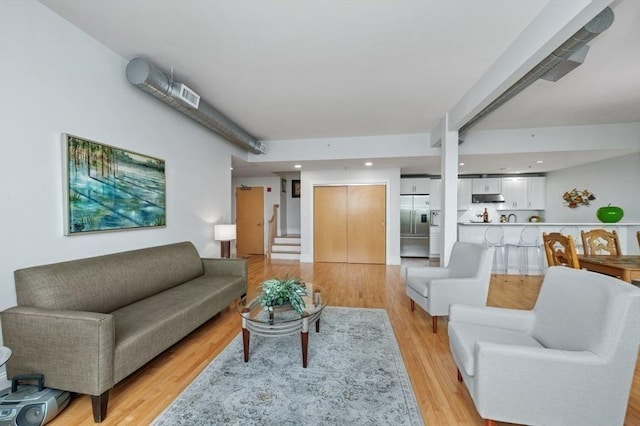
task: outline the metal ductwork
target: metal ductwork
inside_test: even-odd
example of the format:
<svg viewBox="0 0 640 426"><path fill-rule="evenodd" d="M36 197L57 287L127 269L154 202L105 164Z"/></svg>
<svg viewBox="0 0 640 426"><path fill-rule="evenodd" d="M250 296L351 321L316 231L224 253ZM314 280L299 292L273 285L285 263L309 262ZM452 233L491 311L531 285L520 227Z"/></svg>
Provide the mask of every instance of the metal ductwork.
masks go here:
<svg viewBox="0 0 640 426"><path fill-rule="evenodd" d="M614 18L613 10L607 7L565 42L539 63L535 67L460 128L459 133L460 142L464 141L464 135L469 129L495 110L514 97L540 78L544 78L545 74L549 73L547 79L555 81L580 64L576 57L582 54L582 61L587 49L586 44L612 25ZM552 76L552 74L563 72L565 74ZM573 62L573 64L562 64L567 61ZM560 71L559 68L565 68L567 71Z"/></svg>
<svg viewBox="0 0 640 426"><path fill-rule="evenodd" d="M184 84L174 81L161 70L143 58L138 57L131 60L126 67L126 74L129 82L179 111L242 148L255 154L264 154L266 150L265 145L240 127L213 107L204 101Z"/></svg>

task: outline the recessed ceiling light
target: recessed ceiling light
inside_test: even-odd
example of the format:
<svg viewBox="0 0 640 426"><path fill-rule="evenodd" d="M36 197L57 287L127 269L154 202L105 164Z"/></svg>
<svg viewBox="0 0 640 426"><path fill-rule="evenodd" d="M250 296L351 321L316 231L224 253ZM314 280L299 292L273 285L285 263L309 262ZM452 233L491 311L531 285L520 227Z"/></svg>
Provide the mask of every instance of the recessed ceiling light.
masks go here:
<svg viewBox="0 0 640 426"><path fill-rule="evenodd" d="M374 164L371 162L367 162L366 161L365 166L371 166Z"/></svg>
<svg viewBox="0 0 640 426"><path fill-rule="evenodd" d="M459 166L463 166L466 164L464 162L460 162L459 165Z"/></svg>
<svg viewBox="0 0 640 426"><path fill-rule="evenodd" d="M536 163L539 164L543 163L543 160L537 160Z"/></svg>
<svg viewBox="0 0 640 426"><path fill-rule="evenodd" d="M293 166L295 167L293 168L297 168L298 169L302 167L301 165L297 164Z"/></svg>

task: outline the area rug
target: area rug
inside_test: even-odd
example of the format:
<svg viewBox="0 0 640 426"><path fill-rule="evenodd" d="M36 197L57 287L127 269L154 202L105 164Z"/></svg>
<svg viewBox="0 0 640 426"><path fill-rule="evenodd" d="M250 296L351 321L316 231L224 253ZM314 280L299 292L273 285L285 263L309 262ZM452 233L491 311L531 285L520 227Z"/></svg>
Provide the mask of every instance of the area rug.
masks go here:
<svg viewBox="0 0 640 426"><path fill-rule="evenodd" d="M241 332L153 423L157 426L191 425L244 425L251 424L274 425L421 425L423 421L386 311L381 309L326 307L321 317L319 334L310 326L309 339L308 368L302 368L300 334L283 337L263 337L251 334L249 363L243 362L243 349Z"/></svg>

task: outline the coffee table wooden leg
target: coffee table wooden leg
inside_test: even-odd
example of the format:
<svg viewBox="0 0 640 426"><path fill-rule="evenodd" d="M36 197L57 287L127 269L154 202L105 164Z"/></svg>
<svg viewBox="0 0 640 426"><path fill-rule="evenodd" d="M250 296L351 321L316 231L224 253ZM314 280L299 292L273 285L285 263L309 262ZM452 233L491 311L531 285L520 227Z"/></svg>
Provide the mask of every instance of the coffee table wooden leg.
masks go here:
<svg viewBox="0 0 640 426"><path fill-rule="evenodd" d="M242 329L243 335L243 340L244 358L244 362L248 362L249 358L249 350L250 336L250 332L248 329L244 328Z"/></svg>
<svg viewBox="0 0 640 426"><path fill-rule="evenodd" d="M303 331L301 334L302 354L303 368L307 368L307 364L308 344L308 338L309 334L307 330L307 332Z"/></svg>

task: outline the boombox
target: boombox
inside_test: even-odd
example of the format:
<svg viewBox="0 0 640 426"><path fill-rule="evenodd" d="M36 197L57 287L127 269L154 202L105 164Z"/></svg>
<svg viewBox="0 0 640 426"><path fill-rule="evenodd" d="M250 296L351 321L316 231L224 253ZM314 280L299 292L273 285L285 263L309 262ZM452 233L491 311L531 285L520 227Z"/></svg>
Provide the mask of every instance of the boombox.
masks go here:
<svg viewBox="0 0 640 426"><path fill-rule="evenodd" d="M69 392L50 388L44 388L44 375L18 375L13 378L11 387L0 391L0 426L39 426L48 423L63 409L68 405L71 396ZM34 385L19 383L26 380L37 380L39 385Z"/></svg>

